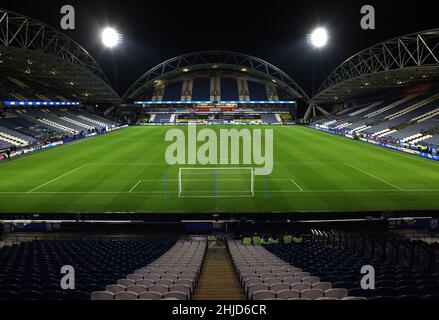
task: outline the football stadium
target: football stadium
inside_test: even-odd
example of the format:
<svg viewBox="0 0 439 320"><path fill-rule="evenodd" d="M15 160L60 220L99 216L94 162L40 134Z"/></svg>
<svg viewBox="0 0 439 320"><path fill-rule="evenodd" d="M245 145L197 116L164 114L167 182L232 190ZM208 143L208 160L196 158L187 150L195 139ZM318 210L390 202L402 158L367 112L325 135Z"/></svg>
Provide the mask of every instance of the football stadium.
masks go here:
<svg viewBox="0 0 439 320"><path fill-rule="evenodd" d="M274 316L273 300L283 300L282 308L300 304L300 300L327 301L430 301L439 300L439 29L419 30L410 25L411 32L391 38L384 34L370 47L367 41L352 47L350 56L340 55L320 84L316 79L318 53L306 68L306 78L313 78L314 90L268 57L260 47L260 55L245 54L239 50L212 50L216 41L205 41L204 50L189 45L173 55L162 54L146 66L126 57L125 64L113 62L105 68L96 48L85 49L89 39L42 20L10 7L0 9L0 297L1 302L109 300L134 300L147 306L156 300L166 300L164 314L191 315L189 307L206 300L223 301L234 300L222 316ZM115 28L102 31L102 42L113 53L127 40ZM324 46L331 40L330 31L322 27L309 34L309 44L322 55ZM126 90L119 90L117 82L129 78ZM208 317L200 306L199 317ZM246 299L247 309L238 309Z"/></svg>

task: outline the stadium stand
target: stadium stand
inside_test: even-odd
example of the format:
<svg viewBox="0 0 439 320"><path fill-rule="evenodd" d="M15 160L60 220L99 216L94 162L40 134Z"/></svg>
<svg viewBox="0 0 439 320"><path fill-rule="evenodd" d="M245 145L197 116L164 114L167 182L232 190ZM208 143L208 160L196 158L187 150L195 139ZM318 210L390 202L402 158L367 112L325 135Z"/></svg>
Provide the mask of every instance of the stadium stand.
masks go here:
<svg viewBox="0 0 439 320"><path fill-rule="evenodd" d="M314 276L310 273L305 271L301 268L293 266L284 260L268 251L263 246L246 246L238 241L229 241L228 243L230 252L234 263L237 274L242 284L243 289L249 299L254 300L324 300L328 299L341 300L348 297L348 293L347 289L338 287L327 281L322 282L319 277ZM273 246L277 249L282 247Z"/></svg>
<svg viewBox="0 0 439 320"><path fill-rule="evenodd" d="M161 256L174 245L175 241L161 240L150 240L146 241L40 241L26 242L0 248L0 300L62 300L66 299L73 300L88 300L92 292L102 290L108 285L127 275L131 272L148 264ZM75 267L75 290L60 290L60 269L67 264Z"/></svg>
<svg viewBox="0 0 439 320"><path fill-rule="evenodd" d="M96 291L91 294L91 300L189 300L193 294L201 269L207 246L207 242L189 241L179 241L166 253L158 259L146 266L136 270L124 279L120 279L116 284L106 286L105 291Z"/></svg>
<svg viewBox="0 0 439 320"><path fill-rule="evenodd" d="M439 292L439 281L438 266L425 264L430 258L430 253L434 248L430 245L408 240L400 240L386 237L349 234L335 231L325 232L314 230L313 241L292 245L267 246L266 249L277 256L315 275L324 283L331 283L334 287L348 289L351 296L362 296L372 300L390 300L437 299ZM367 265L374 266L376 274L376 290L363 290L360 286L360 270Z"/></svg>
<svg viewBox="0 0 439 320"><path fill-rule="evenodd" d="M105 130L118 125L117 122L97 116L83 110L53 109L19 108L21 109L6 109L0 111L0 149L19 148L37 144L43 141L61 138L64 136L73 136L79 134Z"/></svg>
<svg viewBox="0 0 439 320"><path fill-rule="evenodd" d="M175 119L175 116L171 114L152 114L150 119L150 123L155 123L159 124L170 123L174 122L173 119Z"/></svg>
<svg viewBox="0 0 439 320"><path fill-rule="evenodd" d="M0 150L6 150L12 147L12 143L11 145L8 141L7 143L7 140L2 140L0 137Z"/></svg>
<svg viewBox="0 0 439 320"><path fill-rule="evenodd" d="M255 82L251 81L248 81L249 93L252 100L259 100L266 101L269 99L267 93L265 86L265 84Z"/></svg>
<svg viewBox="0 0 439 320"><path fill-rule="evenodd" d="M439 94L431 93L426 94L414 94L403 97L391 99L385 102L379 101L342 111L333 116L317 120L312 125L326 129L360 135L377 140L384 139L400 143L405 143L409 145L421 145L433 148L438 148L439 111L438 107Z"/></svg>
<svg viewBox="0 0 439 320"><path fill-rule="evenodd" d="M282 123L282 120L279 115L275 114L261 114L261 117L262 123L267 124L278 124Z"/></svg>

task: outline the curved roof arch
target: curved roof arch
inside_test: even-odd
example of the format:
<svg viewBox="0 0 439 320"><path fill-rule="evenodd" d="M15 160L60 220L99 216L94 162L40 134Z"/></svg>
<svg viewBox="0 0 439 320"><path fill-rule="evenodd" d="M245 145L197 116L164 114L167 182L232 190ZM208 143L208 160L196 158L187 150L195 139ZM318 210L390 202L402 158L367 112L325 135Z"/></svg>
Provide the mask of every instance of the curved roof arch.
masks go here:
<svg viewBox="0 0 439 320"><path fill-rule="evenodd" d="M39 21L8 10L0 9L0 53L5 55L10 54L14 61L10 63L17 65L24 62L29 64L34 62L34 77L42 77L44 72L40 68L45 68L45 72L51 72L45 75L62 80L70 78L80 87L78 89L89 92L88 99L86 95L83 100L90 100L91 96L93 101L120 101L119 97L112 87L107 77L101 68L91 55L82 47L82 46L54 28ZM7 64L8 60L4 59L3 64Z"/></svg>
<svg viewBox="0 0 439 320"><path fill-rule="evenodd" d="M257 77L261 77L273 82L287 90L295 99L302 99L309 103L309 97L306 93L293 79L280 69L269 63L259 58L240 53L227 51L200 51L179 56L168 60L156 66L145 73L130 87L122 98L122 101L134 100L142 94L146 88L156 81L181 76L189 67L191 71L199 69L227 69L239 71L245 70L246 74Z"/></svg>
<svg viewBox="0 0 439 320"><path fill-rule="evenodd" d="M316 103L334 102L334 100L342 100L363 94L371 93L381 89L400 87L419 81L429 81L439 79L439 28L410 34L382 42L366 49L349 58L340 65L328 76L319 89L319 91L311 100Z"/></svg>

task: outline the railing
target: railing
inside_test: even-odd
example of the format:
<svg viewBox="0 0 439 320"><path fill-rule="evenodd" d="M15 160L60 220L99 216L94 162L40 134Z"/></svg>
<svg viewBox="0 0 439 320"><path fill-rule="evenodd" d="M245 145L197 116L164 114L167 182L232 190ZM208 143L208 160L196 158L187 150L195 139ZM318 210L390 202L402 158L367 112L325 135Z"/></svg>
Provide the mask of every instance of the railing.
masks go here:
<svg viewBox="0 0 439 320"><path fill-rule="evenodd" d="M341 249L354 255L366 257L371 261L390 264L397 267L407 267L414 272L419 270L438 273L439 271L439 243L434 243L430 244L421 240L412 240L415 239L422 239L417 237L404 238L394 235L384 234L371 235L347 233L333 230L326 231L324 230L312 230L312 234L311 241L333 248Z"/></svg>

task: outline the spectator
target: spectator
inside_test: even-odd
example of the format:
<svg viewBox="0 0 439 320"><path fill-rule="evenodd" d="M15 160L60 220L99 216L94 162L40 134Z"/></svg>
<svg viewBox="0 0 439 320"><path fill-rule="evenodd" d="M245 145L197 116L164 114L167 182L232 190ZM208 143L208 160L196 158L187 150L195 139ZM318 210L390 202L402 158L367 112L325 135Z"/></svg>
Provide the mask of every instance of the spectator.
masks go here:
<svg viewBox="0 0 439 320"><path fill-rule="evenodd" d="M293 237L290 234L286 233L285 234L283 238L283 243L286 244L291 244L292 242Z"/></svg>
<svg viewBox="0 0 439 320"><path fill-rule="evenodd" d="M293 238L293 240L292 238L293 243L298 244L304 243L302 242L304 241L301 235L300 234L296 234Z"/></svg>
<svg viewBox="0 0 439 320"><path fill-rule="evenodd" d="M261 237L256 233L255 233L253 237L253 245L261 245L262 241Z"/></svg>

